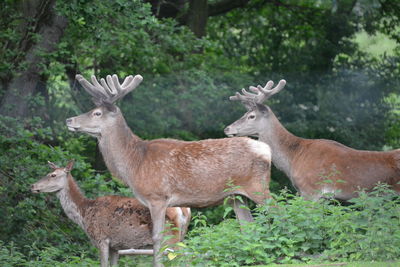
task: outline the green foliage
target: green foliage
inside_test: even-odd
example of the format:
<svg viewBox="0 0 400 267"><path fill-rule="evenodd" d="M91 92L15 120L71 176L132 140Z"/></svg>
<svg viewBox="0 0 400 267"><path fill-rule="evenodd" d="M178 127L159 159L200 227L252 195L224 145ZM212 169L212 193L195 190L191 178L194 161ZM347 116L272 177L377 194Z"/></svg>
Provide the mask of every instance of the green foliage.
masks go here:
<svg viewBox="0 0 400 267"><path fill-rule="evenodd" d="M329 245L329 249L326 254L331 259L348 259L349 261L368 260L392 260L399 257L400 235L400 215L399 200L398 196L384 185L380 185L371 193L360 192L359 197L351 200L352 206L344 208L337 220L330 221L327 231L328 236L335 237Z"/></svg>
<svg viewBox="0 0 400 267"><path fill-rule="evenodd" d="M291 263L331 261L388 261L398 259L400 255L400 218L399 199L396 193L381 184L371 193L360 192L360 197L351 200L349 205L343 206L329 200L309 201L284 191L280 194L275 196L275 200L267 201L265 205L259 206L256 210L256 218L254 223L250 223L242 227L234 220L226 220L218 225L200 226L192 230L186 242L186 247L178 252L179 256L168 263L174 266L189 263L194 266L236 266L278 263Z"/></svg>
<svg viewBox="0 0 400 267"><path fill-rule="evenodd" d="M122 76L133 73L153 73L162 74L189 67L196 63L196 56L187 52L203 47L203 41L197 40L191 32L185 27L179 27L174 19L158 20L151 13L151 5L140 0L130 1L76 1L62 1L58 2L58 10L69 19L70 23L62 43L62 56L70 56L69 63L73 66L79 65L83 72L88 65L92 65L90 72L94 69L95 73L103 76L110 73L117 73Z"/></svg>
<svg viewBox="0 0 400 267"><path fill-rule="evenodd" d="M0 47L0 54L2 58L0 65L0 81L7 79L12 72L17 70L19 61L17 60L21 57L21 52L18 48L18 43L22 37L20 32L16 31L15 29L20 22L21 24L21 19L20 15L16 10L17 2L12 0L7 0L3 2L2 9L0 10L0 14L2 18L0 22L0 40L2 40L2 44Z"/></svg>
<svg viewBox="0 0 400 267"><path fill-rule="evenodd" d="M26 261L24 255L18 251L17 250L17 249L12 242L8 245L4 245L3 241L0 240L0 261L4 267L18 266L22 266L24 265Z"/></svg>
<svg viewBox="0 0 400 267"><path fill-rule="evenodd" d="M120 103L127 122L141 138L171 137L187 140L224 137L222 129L242 115L245 109L238 103L231 103L227 98L242 88L284 78L288 81L286 88L268 103L290 131L302 137L333 139L355 148L366 149L396 148L400 147L398 103L400 83L399 42L399 3L395 1L357 1L356 8L351 9L354 1L283 1L277 4L270 1L252 0L246 6L223 15L209 18L206 37L199 39L176 19L159 19L154 16L149 1L131 0L106 1L100 0L55 1L58 12L68 19L68 28L54 53L39 54L50 62L39 75L47 81L44 95L32 97L29 102L33 116L45 109L49 110L42 119L34 118L20 122L6 118L0 118L0 238L0 262L5 266L21 265L32 266L98 266L97 255L82 231L65 217L55 196L30 193L29 186L49 171L46 162L50 160L62 165L73 157L76 162L73 174L88 197L114 193L131 195L130 189L113 180L108 173L93 170L102 169L95 138L68 132L64 125L65 118L87 111L92 105L89 96L76 86L74 75L81 72L86 78L92 74L103 77L116 72L120 77L138 73L144 76L144 82ZM194 211L193 229L186 251L196 254L178 258L171 262L190 261L196 265L248 265L273 262L282 263L321 260L393 259L398 256L398 212L389 196L363 195L350 207L310 202L287 194L277 197L276 208L261 207L256 210L257 224L249 224L241 233L236 222L229 220L217 225L231 210L223 206ZM0 35L2 60L0 64L0 98L5 94L9 80L26 67L21 49L39 36L33 27L24 35L24 24L36 25L37 21L28 21L21 15L18 1L5 0L1 10ZM383 33L397 42L391 53L370 57L363 41L353 37L359 32ZM275 192L291 182L274 169L270 189ZM122 259L122 266L134 266L128 259ZM149 258L132 262L146 266ZM377 47L384 47L381 39Z"/></svg>
<svg viewBox="0 0 400 267"><path fill-rule="evenodd" d="M389 105L390 109L388 113L386 115L385 125L386 137L387 143L390 148L396 148L400 147L400 96L397 94L393 93L391 94L385 98L385 102Z"/></svg>
<svg viewBox="0 0 400 267"><path fill-rule="evenodd" d="M40 250L46 247L56 246L60 252L55 256L55 260L60 260L70 253L74 254L84 250L89 251L92 256L94 252L90 247L87 237L79 227L71 222L64 214L57 198L50 194L34 194L30 192L30 185L50 171L46 161L51 161L61 166L65 165L70 159L75 159L75 164L72 173L78 181L86 196L91 197L116 193L123 194L130 193L116 181L110 179L109 174L103 174L95 173L82 153L82 144L86 143L86 138L76 139L68 138L66 143L62 142L66 137L66 133L54 137L53 133L58 131L54 128L44 127L42 121L36 118L22 123L17 120L4 117L0 117L0 215L2 219L0 223L0 239L16 246L18 250L29 256L27 260L37 257ZM25 246L31 243L31 247Z"/></svg>
<svg viewBox="0 0 400 267"><path fill-rule="evenodd" d="M150 77L142 83L131 97L127 97L122 103L122 110L127 121L136 134L142 137L147 138L172 137L187 140L194 140L214 137L224 137L223 128L242 114L241 105L233 105L229 102L228 97L231 93L231 87L235 88L239 84L244 84L249 77L227 74L216 77L220 73L213 74L209 74L203 70L192 70L190 71L182 71L173 75Z"/></svg>
<svg viewBox="0 0 400 267"><path fill-rule="evenodd" d="M6 245L0 240L0 261L3 267L12 267L16 266L21 267L48 267L52 266L63 267L69 267L73 266L80 267L100 266L100 262L97 257L94 259L88 255L87 251L77 251L75 255L65 255L65 251L63 248L55 247L46 247L37 252L38 248L34 246L26 246L26 250L29 251L28 256L20 253L14 243ZM131 267L136 267L134 266L142 267L151 265L152 259L150 256L141 256L129 257L120 257L118 266ZM38 253L34 258L29 255L34 251Z"/></svg>

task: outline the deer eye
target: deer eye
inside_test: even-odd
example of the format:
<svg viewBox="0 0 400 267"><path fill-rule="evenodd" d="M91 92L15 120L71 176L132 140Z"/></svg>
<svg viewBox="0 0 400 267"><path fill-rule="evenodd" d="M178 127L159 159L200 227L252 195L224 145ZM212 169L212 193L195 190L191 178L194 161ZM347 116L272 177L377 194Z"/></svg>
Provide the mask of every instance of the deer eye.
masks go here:
<svg viewBox="0 0 400 267"><path fill-rule="evenodd" d="M51 177L56 177L56 174L51 174Z"/></svg>
<svg viewBox="0 0 400 267"><path fill-rule="evenodd" d="M97 111L93 113L95 114L93 115L97 116L101 116L103 114L101 112Z"/></svg>
<svg viewBox="0 0 400 267"><path fill-rule="evenodd" d="M251 115L247 118L252 119L256 118L255 117L255 115Z"/></svg>

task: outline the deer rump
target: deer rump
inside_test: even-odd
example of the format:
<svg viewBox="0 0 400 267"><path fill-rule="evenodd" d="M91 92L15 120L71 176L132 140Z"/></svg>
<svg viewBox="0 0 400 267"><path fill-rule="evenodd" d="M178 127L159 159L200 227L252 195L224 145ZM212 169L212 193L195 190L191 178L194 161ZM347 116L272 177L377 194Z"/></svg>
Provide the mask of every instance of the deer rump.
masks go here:
<svg viewBox="0 0 400 267"><path fill-rule="evenodd" d="M357 196L357 191L363 189L370 190L380 182L386 183L392 186L394 190L400 192L400 154L400 150L386 151L388 152L356 150L331 140L320 139L312 140L303 138L300 142L302 143L301 147L294 157L290 176L293 184L304 195L314 195L322 193L334 193L335 198L346 200Z"/></svg>

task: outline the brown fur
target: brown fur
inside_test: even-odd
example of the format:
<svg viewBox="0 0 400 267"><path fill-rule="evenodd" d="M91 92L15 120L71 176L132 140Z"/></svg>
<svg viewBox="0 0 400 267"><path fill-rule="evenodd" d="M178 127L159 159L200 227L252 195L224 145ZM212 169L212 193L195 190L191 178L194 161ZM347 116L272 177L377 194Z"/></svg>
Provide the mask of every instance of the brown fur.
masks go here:
<svg viewBox="0 0 400 267"><path fill-rule="evenodd" d="M105 196L94 199L88 199L83 195L71 174L67 173L64 168L59 168L52 172L32 186L32 192L51 192L46 190L46 186L53 180L66 174L67 184L57 193L68 216L82 227L88 236L94 246L102 250L105 245L110 249L111 254L116 254L118 250L136 248L134 249L151 248L153 244L152 237L152 223L149 209L140 203L137 199L133 198L111 195L113 196ZM167 235L173 235L174 237L166 242L172 244L182 240L187 230L190 219L190 208L168 208L166 215L168 223L170 223L173 230L168 230ZM185 215L187 221L183 221L179 217L180 212ZM68 209L76 209L77 214L73 215ZM52 177L51 174L56 174L56 177ZM81 223L80 219L76 220L80 215ZM102 266L106 264L102 261Z"/></svg>
<svg viewBox="0 0 400 267"><path fill-rule="evenodd" d="M139 75L129 76L121 86L116 75L107 76L107 81L103 79L101 86L93 75L91 84L80 75L77 75L77 79L87 92L94 97L97 108L84 114L66 120L67 125L70 130L84 132L98 138L99 146L107 166L112 173L128 184L137 198L150 209L154 225L153 231L154 251L154 266L161 266L160 250L166 210L167 206L176 206L185 205L193 207L204 207L217 204L229 195L240 194L248 197L257 203L262 203L264 199L269 197L270 161L270 155L268 146L246 138L211 140L206 140L195 142L187 142L175 140L161 139L150 141L144 141L133 134L127 125L119 108L113 105L114 100L122 97L137 86L144 79ZM251 221L252 217L248 210L240 208L239 201L233 201L233 207L239 221ZM116 92L112 93L109 88L117 88ZM226 190L233 185L236 189Z"/></svg>
<svg viewBox="0 0 400 267"><path fill-rule="evenodd" d="M260 140L270 145L272 152L272 162L288 176L298 191L304 196L315 199L319 198L325 193L331 193L338 199L347 200L357 196L357 191L361 189L371 190L379 182L386 183L392 186L394 190L400 192L400 150L394 150L386 152L356 150L334 141L321 139L305 139L297 137L287 131L281 124L268 106L255 106L240 119L225 128L226 134L238 136L247 135L258 136ZM332 184L325 181L331 180Z"/></svg>
<svg viewBox="0 0 400 267"><path fill-rule="evenodd" d="M400 192L400 168L396 159L400 154L400 150L396 150L385 152L356 150L333 141L320 139L319 140L301 139L301 149L293 155L291 176L293 182L302 194L307 195L314 195L321 191L322 187L331 187L322 181L328 179L333 180L332 189L339 191L335 194L337 198L347 200L357 196L357 191L361 189L370 190L380 182L385 183L392 186L394 190ZM343 184L340 180L344 181Z"/></svg>
<svg viewBox="0 0 400 267"><path fill-rule="evenodd" d="M160 139L149 141L142 140L131 132L118 108L114 111L107 110L103 105L85 114L67 119L67 125L70 130L86 132L97 137L99 141L99 147L108 168L113 174L128 184L137 198L150 209L155 228L153 238L155 244L154 253L159 250L164 217L166 207L173 206L206 207L220 203L225 197L235 194L243 195L260 204L266 199L270 197L269 189L270 175L270 155L268 146L262 143L244 137L240 138L213 139L194 142L188 142L170 139ZM236 200L234 204L234 209L240 220L251 220L251 215L249 211L240 208ZM155 265L160 266L160 258L155 258ZM101 119L94 116L98 112L102 113ZM230 186L235 186L235 190L227 190Z"/></svg>

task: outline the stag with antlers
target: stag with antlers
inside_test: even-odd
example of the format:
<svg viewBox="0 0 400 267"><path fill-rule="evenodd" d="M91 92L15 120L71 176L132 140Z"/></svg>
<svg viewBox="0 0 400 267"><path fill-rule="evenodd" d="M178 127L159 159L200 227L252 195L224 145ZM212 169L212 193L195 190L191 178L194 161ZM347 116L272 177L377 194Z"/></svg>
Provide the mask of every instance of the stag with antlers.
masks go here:
<svg viewBox="0 0 400 267"><path fill-rule="evenodd" d="M290 178L293 185L302 195L312 199L317 199L328 193L337 199L346 200L357 196L357 192L361 189L371 190L378 182L386 183L393 186L394 190L400 192L400 149L384 152L355 150L332 140L318 139L306 139L295 136L286 130L269 107L262 103L284 88L286 81L282 79L276 87L272 88L274 84L271 80L263 87L259 85L256 87L252 86L248 87L252 93L242 89L242 94L238 93L229 100L239 101L249 110L240 119L225 128L225 133L229 136L256 136L271 147L273 164Z"/></svg>
<svg viewBox="0 0 400 267"><path fill-rule="evenodd" d="M128 76L121 86L116 75L110 76L99 81L92 75L92 84L84 79L81 75L77 75L77 80L92 97L97 107L87 113L66 120L66 124L71 131L83 132L97 137L100 149L107 166L113 175L121 179L130 186L134 194L143 204L149 208L153 222L154 260L154 266L161 266L161 255L159 254L164 226L166 208L170 206L207 207L221 203L223 199L231 195L242 195L259 204L263 203L265 199L270 197L269 187L270 177L270 148L265 144L245 137L218 139L213 139L191 142L169 139L143 140L134 134L128 126L120 110L114 103L128 93L137 87L142 80L141 75ZM252 217L248 209L242 207L243 203L239 200L234 200L232 204L239 222L251 221Z"/></svg>

